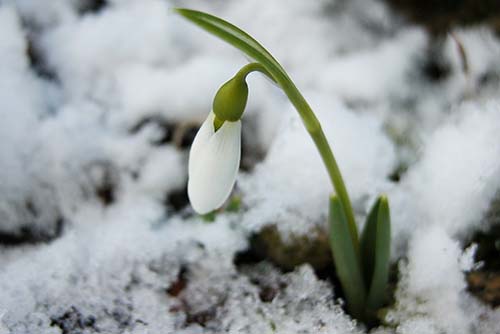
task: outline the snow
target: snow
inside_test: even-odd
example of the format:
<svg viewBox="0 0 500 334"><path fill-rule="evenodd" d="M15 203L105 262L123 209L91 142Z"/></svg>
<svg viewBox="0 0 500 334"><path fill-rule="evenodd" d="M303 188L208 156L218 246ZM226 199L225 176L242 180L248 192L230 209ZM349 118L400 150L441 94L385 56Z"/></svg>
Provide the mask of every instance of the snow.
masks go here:
<svg viewBox="0 0 500 334"><path fill-rule="evenodd" d="M43 226L50 225L48 229L41 234L54 235L57 225L53 223L58 215L58 205L54 200L53 190L45 184L51 181L44 172L45 157L40 152L40 139L36 131L38 118L46 112L47 106L43 96L41 84L29 70L25 50L27 46L20 25L19 19L14 10L7 8L0 8L0 19L2 27L0 31L0 57L3 63L0 69L0 116L2 120L0 127L0 183L2 190L0 194L0 218L2 222L0 231L5 232L21 233L23 226L35 233L39 233ZM23 91L23 98L12 93Z"/></svg>
<svg viewBox="0 0 500 334"><path fill-rule="evenodd" d="M51 1L7 0L0 3L0 334L113 333L369 333L498 333L500 313L468 292L464 274L474 267L474 246L464 249L474 232L488 229L487 211L500 192L500 153L499 40L484 26L454 31L467 53L469 73L463 73L456 41L447 36L443 44L443 58L451 73L440 80L431 80L423 72L429 38L421 28L402 23L381 1L281 0L264 3L256 0L199 2L147 0L109 1L100 9L90 10L93 0ZM394 301L380 327L370 330L345 313L336 283L325 279L305 263L286 273L268 261L240 263L234 259L249 247L250 236L273 224L286 242L325 227L328 196L333 190L320 158L298 115L278 88L259 74L249 76L249 104L242 122L244 168L238 174L236 192L243 202L239 212L218 212L214 222L206 222L181 201L187 182L187 149L183 139L207 117L216 89L231 77L247 60L238 52L174 15L168 8L182 6L209 11L238 24L261 41L284 65L318 116L345 179L360 227L377 194L387 193L391 207L393 228L392 260L399 274ZM170 203L175 194L181 194L180 204Z"/></svg>
<svg viewBox="0 0 500 334"><path fill-rule="evenodd" d="M394 204L393 216L393 227L396 231L396 235L413 234L414 230L427 225L439 225L451 235L464 236L485 227L486 222L482 219L499 189L498 180L500 176L500 143L497 138L500 128L500 117L498 100L487 102L470 102L462 104L448 117L448 121L432 133L423 146L420 160L412 166L400 187L393 189L390 194Z"/></svg>
<svg viewBox="0 0 500 334"><path fill-rule="evenodd" d="M430 227L416 234L410 242L407 263L402 263L402 276L396 294L398 301L395 308L388 316L389 320L398 324L400 333L470 333L474 327L480 322L480 307L475 300L465 293L466 285L462 272L471 269L470 264L473 255L471 251L462 251L458 242L450 238L442 227Z"/></svg>
<svg viewBox="0 0 500 334"><path fill-rule="evenodd" d="M116 74L116 82L119 99L123 112L127 113L129 117L124 117L128 124L135 124L142 118L155 115L173 121L194 120L199 122L205 119L211 105L213 96L211 92L216 91L219 86L232 75L231 67L238 68L239 63L234 62L232 66L228 66L227 62L204 56L193 58L177 67L170 69L138 64L120 68Z"/></svg>

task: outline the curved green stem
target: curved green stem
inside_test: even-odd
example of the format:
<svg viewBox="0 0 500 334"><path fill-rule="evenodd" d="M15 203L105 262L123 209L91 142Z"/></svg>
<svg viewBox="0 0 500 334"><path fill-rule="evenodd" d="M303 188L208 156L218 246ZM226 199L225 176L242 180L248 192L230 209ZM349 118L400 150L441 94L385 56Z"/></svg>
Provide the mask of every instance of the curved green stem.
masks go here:
<svg viewBox="0 0 500 334"><path fill-rule="evenodd" d="M283 90L300 115L307 130L311 136L320 154L328 172L328 174L344 211L349 225L349 230L357 253L359 254L359 246L358 235L351 203L343 180L339 169L333 154L319 122L308 104L286 72L276 59L258 42L251 36L241 29L226 21L210 14L194 10L182 8L175 8L174 11L196 24L205 30L217 36L245 53L257 61L262 66L248 64L257 70L262 72L274 80Z"/></svg>
<svg viewBox="0 0 500 334"><path fill-rule="evenodd" d="M252 63L247 64L241 68L235 76L236 77L240 77L241 79L245 79L250 73L256 71L260 72L265 75L274 82L276 83L276 81L273 77L262 64L256 62L252 62Z"/></svg>
<svg viewBox="0 0 500 334"><path fill-rule="evenodd" d="M359 245L358 234L351 203L344 181L337 163L330 146L320 124L313 111L309 105L290 78L288 76L275 78L300 115L305 126L316 146L320 154L327 171L332 184L345 212L352 240L356 250L359 254Z"/></svg>
<svg viewBox="0 0 500 334"><path fill-rule="evenodd" d="M351 236L357 252L359 247L358 233L349 196L339 168L330 146L319 122L313 111L305 99L290 78L286 74L278 72L272 73L265 68L262 64L253 62L248 64L241 68L235 76L240 76L244 79L248 74L254 71L258 71L264 74L279 85L285 93L298 112L306 128L313 140L319 152L327 171L333 186L345 212L348 223Z"/></svg>

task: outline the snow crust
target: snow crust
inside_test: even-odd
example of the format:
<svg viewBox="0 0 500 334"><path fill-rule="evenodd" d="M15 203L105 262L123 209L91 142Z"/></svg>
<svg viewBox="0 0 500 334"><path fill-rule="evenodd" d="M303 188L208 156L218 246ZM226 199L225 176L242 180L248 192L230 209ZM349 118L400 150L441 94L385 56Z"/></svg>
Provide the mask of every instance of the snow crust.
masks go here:
<svg viewBox="0 0 500 334"><path fill-rule="evenodd" d="M422 71L429 41L425 31L402 22L378 0L327 1L281 0L266 2L254 0L201 2L188 0L170 1L148 0L108 1L104 7L90 11L91 0L6 0L0 4L0 334L37 333L339 333L498 333L500 311L484 304L468 293L464 273L474 267L474 247L463 248L473 232L489 228L485 214L500 191L500 153L499 40L483 27L455 31L468 54L469 73L463 73L456 43L450 36L443 43L443 56L451 72L440 81L431 81ZM352 320L343 310L337 285L320 278L307 263L286 274L267 262L240 264L234 259L249 246L249 235L274 224L285 240L290 234L305 235L325 224L330 182L315 148L296 113L279 89L257 74L249 76L250 100L243 121L243 156L249 158L248 169L239 171L236 193L243 199L241 211L220 213L212 224L194 215L190 207L176 208L172 199L187 187L187 151L178 130L199 125L210 111L213 94L247 61L241 54L190 25L168 11L173 5L203 9L230 20L262 41L290 73L317 114L343 173L360 225L377 194L388 193L393 219L393 264L398 264L399 282L382 326L371 330Z"/></svg>
<svg viewBox="0 0 500 334"><path fill-rule="evenodd" d="M499 190L498 181L500 174L500 166L498 158L500 154L500 144L497 139L500 128L500 117L498 100L487 102L471 102L465 103L456 108L445 123L434 131L425 141L419 161L412 166L401 186L393 189L390 193L393 204L393 225L397 235L408 235L414 232L408 229L409 224L414 230L431 225L438 225L447 231L452 236L464 236L484 227L486 222L482 219Z"/></svg>
<svg viewBox="0 0 500 334"><path fill-rule="evenodd" d="M458 242L450 238L441 227L430 227L414 235L408 253L408 261L401 263L402 276L396 294L398 301L394 310L390 311L387 320L398 323L398 333L466 333L475 332L479 333L488 332L477 328L484 325L481 316L488 313L486 309L465 292L466 284L462 271L472 269L471 264L473 260L473 248L462 251ZM491 320L486 318L486 322Z"/></svg>

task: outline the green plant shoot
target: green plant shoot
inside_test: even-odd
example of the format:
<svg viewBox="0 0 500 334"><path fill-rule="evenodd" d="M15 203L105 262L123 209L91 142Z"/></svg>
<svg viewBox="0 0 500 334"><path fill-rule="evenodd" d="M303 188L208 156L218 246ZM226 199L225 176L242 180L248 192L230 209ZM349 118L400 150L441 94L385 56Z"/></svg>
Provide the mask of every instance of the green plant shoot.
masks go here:
<svg viewBox="0 0 500 334"><path fill-rule="evenodd" d="M282 89L298 112L323 161L336 194L330 198L329 224L330 228L330 243L336 268L347 303L347 307L352 316L363 321L372 321L376 312L385 302L386 289L389 269L390 247L390 222L388 201L385 196L379 197L369 214L360 240L350 199L338 165L319 122L311 108L282 66L263 46L247 33L235 26L215 16L199 11L177 8L175 12L212 34L220 38L249 56L256 61L242 68L234 77L221 87L214 100L214 125L216 131L226 122L238 122L245 108L247 96L246 75L256 70L267 76ZM228 104L235 108L227 108Z"/></svg>

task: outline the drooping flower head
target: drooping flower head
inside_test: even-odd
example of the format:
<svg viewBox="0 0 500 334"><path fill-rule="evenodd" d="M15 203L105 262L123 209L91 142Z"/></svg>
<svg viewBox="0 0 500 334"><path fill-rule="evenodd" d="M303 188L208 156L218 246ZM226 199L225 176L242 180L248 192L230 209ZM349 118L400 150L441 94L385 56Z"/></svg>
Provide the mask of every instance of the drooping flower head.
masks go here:
<svg viewBox="0 0 500 334"><path fill-rule="evenodd" d="M241 153L241 117L245 108L248 94L248 89L244 77L238 75L221 86L214 99L213 108L199 130L192 144L189 156L189 163L188 196L194 210L200 214L206 214L222 206L229 196L234 185L239 168Z"/></svg>

